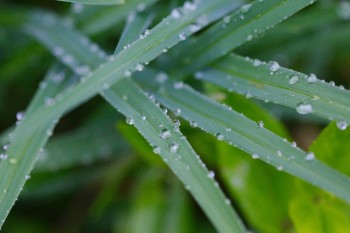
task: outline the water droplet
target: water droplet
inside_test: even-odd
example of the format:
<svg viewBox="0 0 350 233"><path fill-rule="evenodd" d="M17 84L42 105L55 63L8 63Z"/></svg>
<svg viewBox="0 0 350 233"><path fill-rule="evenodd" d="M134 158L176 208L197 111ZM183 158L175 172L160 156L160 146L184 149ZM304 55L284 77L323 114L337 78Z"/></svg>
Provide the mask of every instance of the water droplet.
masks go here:
<svg viewBox="0 0 350 233"><path fill-rule="evenodd" d="M279 68L280 70L280 65L276 62L275 61L271 61L268 66L270 71L274 72L278 70Z"/></svg>
<svg viewBox="0 0 350 233"><path fill-rule="evenodd" d="M132 74L130 70L125 70L124 73L124 77L131 77Z"/></svg>
<svg viewBox="0 0 350 233"><path fill-rule="evenodd" d="M134 123L134 119L132 117L128 116L127 118L126 116L126 123L130 125L133 125Z"/></svg>
<svg viewBox="0 0 350 233"><path fill-rule="evenodd" d="M143 71L144 67L144 65L140 63L138 63L137 65L136 63L135 69L138 71Z"/></svg>
<svg viewBox="0 0 350 233"><path fill-rule="evenodd" d="M9 148L10 144L5 144L3 147L3 148L6 152Z"/></svg>
<svg viewBox="0 0 350 233"><path fill-rule="evenodd" d="M225 16L223 20L224 23L226 24L230 23L231 20L231 16Z"/></svg>
<svg viewBox="0 0 350 233"><path fill-rule="evenodd" d="M306 103L299 103L296 107L296 111L300 114L308 114L313 112L313 109L311 105Z"/></svg>
<svg viewBox="0 0 350 233"><path fill-rule="evenodd" d="M156 76L156 81L159 83L163 83L168 79L168 75L167 74L163 72L159 72Z"/></svg>
<svg viewBox="0 0 350 233"><path fill-rule="evenodd" d="M72 5L72 9L73 13L78 14L80 14L84 9L84 5L79 3L73 3Z"/></svg>
<svg viewBox="0 0 350 233"><path fill-rule="evenodd" d="M171 15L174 19L178 19L181 18L181 14L179 10L177 9L173 9L171 13Z"/></svg>
<svg viewBox="0 0 350 233"><path fill-rule="evenodd" d="M308 83L313 83L317 82L317 78L315 74L312 74L308 75L306 79Z"/></svg>
<svg viewBox="0 0 350 233"><path fill-rule="evenodd" d="M162 129L159 136L163 139L165 140L166 139L170 137L171 135L171 131L167 129Z"/></svg>
<svg viewBox="0 0 350 233"><path fill-rule="evenodd" d="M175 128L179 128L181 123L179 120L175 120L173 121L173 125Z"/></svg>
<svg viewBox="0 0 350 233"><path fill-rule="evenodd" d="M278 157L282 157L282 155L283 155L281 151L277 151L277 155Z"/></svg>
<svg viewBox="0 0 350 233"><path fill-rule="evenodd" d="M179 149L179 145L175 142L172 142L169 146L169 151L172 153L177 153L178 149Z"/></svg>
<svg viewBox="0 0 350 233"><path fill-rule="evenodd" d="M308 152L305 158L305 160L306 160L310 161L315 159L315 156L313 152L309 152L309 154Z"/></svg>
<svg viewBox="0 0 350 233"><path fill-rule="evenodd" d="M198 126L197 122L195 121L190 121L190 127L195 128Z"/></svg>
<svg viewBox="0 0 350 233"><path fill-rule="evenodd" d="M264 122L263 121L259 121L257 124L259 128L263 128L264 126Z"/></svg>
<svg viewBox="0 0 350 233"><path fill-rule="evenodd" d="M215 172L213 171L209 171L207 175L207 176L209 179L213 179L215 176Z"/></svg>
<svg viewBox="0 0 350 233"><path fill-rule="evenodd" d="M253 159L257 159L260 158L259 154L255 153L253 153L252 156Z"/></svg>
<svg viewBox="0 0 350 233"><path fill-rule="evenodd" d="M262 63L260 60L256 59L254 60L253 61L253 66L257 67L261 65Z"/></svg>
<svg viewBox="0 0 350 233"><path fill-rule="evenodd" d="M294 75L290 77L289 80L289 84L293 85L293 84L297 83L298 79L299 79L298 76Z"/></svg>
<svg viewBox="0 0 350 233"><path fill-rule="evenodd" d="M144 115L142 115L141 119L144 120L146 120L148 118Z"/></svg>
<svg viewBox="0 0 350 233"><path fill-rule="evenodd" d="M26 175L25 178L27 180L28 180L32 177L30 175Z"/></svg>
<svg viewBox="0 0 350 233"><path fill-rule="evenodd" d="M0 160L6 160L8 157L8 155L4 153L1 153L0 156Z"/></svg>
<svg viewBox="0 0 350 233"><path fill-rule="evenodd" d="M338 128L338 129L343 130L347 129L348 125L349 124L345 121L338 121L336 124Z"/></svg>
<svg viewBox="0 0 350 233"><path fill-rule="evenodd" d="M160 154L161 152L161 148L158 146L154 146L153 148L153 152L156 154Z"/></svg>
<svg viewBox="0 0 350 233"><path fill-rule="evenodd" d="M292 147L295 148L297 147L297 143L296 142L292 142Z"/></svg>
<svg viewBox="0 0 350 233"><path fill-rule="evenodd" d="M19 122L20 121L24 119L24 112L19 112L16 114L16 118Z"/></svg>
<svg viewBox="0 0 350 233"><path fill-rule="evenodd" d="M250 7L251 9L252 4L247 4L245 5L244 5L241 7L241 11L244 13L248 11L249 11Z"/></svg>
<svg viewBox="0 0 350 233"><path fill-rule="evenodd" d="M276 167L278 171L282 171L283 170L283 166L281 165L279 165Z"/></svg>
<svg viewBox="0 0 350 233"><path fill-rule="evenodd" d="M165 115L166 114L168 113L168 110L165 108L163 108L162 111Z"/></svg>
<svg viewBox="0 0 350 233"><path fill-rule="evenodd" d="M46 106L51 106L55 104L56 102L54 98L50 97L45 97L44 100Z"/></svg>
<svg viewBox="0 0 350 233"><path fill-rule="evenodd" d="M226 132L230 132L232 129L228 127L224 130L226 130Z"/></svg>
<svg viewBox="0 0 350 233"><path fill-rule="evenodd" d="M197 8L196 4L186 1L184 5L184 10L188 11L192 11L196 10L196 6Z"/></svg>
<svg viewBox="0 0 350 233"><path fill-rule="evenodd" d="M187 37L185 33L180 33L179 36L180 40L182 41L186 40Z"/></svg>
<svg viewBox="0 0 350 233"><path fill-rule="evenodd" d="M224 140L224 135L220 133L217 133L216 136L217 139L220 140Z"/></svg>
<svg viewBox="0 0 350 233"><path fill-rule="evenodd" d="M181 109L177 108L179 109L175 109L174 113L177 117L178 116L181 114Z"/></svg>
<svg viewBox="0 0 350 233"><path fill-rule="evenodd" d="M184 87L184 83L181 81L177 81L179 82L175 82L173 85L174 89L182 89Z"/></svg>

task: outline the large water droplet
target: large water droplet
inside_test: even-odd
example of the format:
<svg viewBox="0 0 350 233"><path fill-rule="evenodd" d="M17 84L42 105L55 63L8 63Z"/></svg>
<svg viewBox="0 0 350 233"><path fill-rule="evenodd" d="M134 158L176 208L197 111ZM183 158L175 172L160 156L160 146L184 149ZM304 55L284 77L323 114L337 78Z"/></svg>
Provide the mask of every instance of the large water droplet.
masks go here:
<svg viewBox="0 0 350 233"><path fill-rule="evenodd" d="M179 36L180 40L182 41L186 40L187 37L185 33L180 33Z"/></svg>
<svg viewBox="0 0 350 233"><path fill-rule="evenodd" d="M161 148L158 146L154 146L153 148L153 152L156 154L160 154L161 152Z"/></svg>
<svg viewBox="0 0 350 233"><path fill-rule="evenodd" d="M0 160L6 160L8 157L8 155L4 153L1 153L0 156Z"/></svg>
<svg viewBox="0 0 350 233"><path fill-rule="evenodd" d="M293 85L293 84L297 83L298 79L299 79L298 76L294 75L290 77L289 80L289 84Z"/></svg>
<svg viewBox="0 0 350 233"><path fill-rule="evenodd" d="M171 131L167 129L162 129L159 135L162 139L166 139L170 137L171 135Z"/></svg>
<svg viewBox="0 0 350 233"><path fill-rule="evenodd" d="M213 179L215 176L215 172L213 171L209 171L207 175L207 176L209 179Z"/></svg>
<svg viewBox="0 0 350 233"><path fill-rule="evenodd" d="M338 128L338 129L343 130L344 130L348 127L348 123L345 121L338 121L336 124Z"/></svg>
<svg viewBox="0 0 350 233"><path fill-rule="evenodd" d="M270 71L274 72L278 70L280 67L280 65L275 61L271 61L268 66L270 70Z"/></svg>
<svg viewBox="0 0 350 233"><path fill-rule="evenodd" d="M177 152L179 148L179 144L175 143L177 142L172 142L169 146L169 151L172 153L176 153Z"/></svg>
<svg viewBox="0 0 350 233"><path fill-rule="evenodd" d="M216 136L217 139L220 140L224 140L224 135L220 133L217 133Z"/></svg>
<svg viewBox="0 0 350 233"><path fill-rule="evenodd" d="M198 125L196 121L190 121L190 125L192 128L196 128Z"/></svg>
<svg viewBox="0 0 350 233"><path fill-rule="evenodd" d="M313 112L313 109L311 105L306 103L299 103L296 107L296 111L300 114L308 114Z"/></svg>
<svg viewBox="0 0 350 233"><path fill-rule="evenodd" d="M315 156L313 152L309 152L309 154L308 152L305 158L305 160L306 160L310 161L315 159Z"/></svg>
<svg viewBox="0 0 350 233"><path fill-rule="evenodd" d="M308 83L313 83L317 82L317 78L315 74L311 74L306 77L308 78L306 78Z"/></svg>
<svg viewBox="0 0 350 233"><path fill-rule="evenodd" d="M24 112L19 112L16 114L16 118L19 122L20 121L24 119Z"/></svg>
<svg viewBox="0 0 350 233"><path fill-rule="evenodd" d="M171 16L176 19L177 19L181 18L181 14L179 10L177 9L173 9L171 13Z"/></svg>

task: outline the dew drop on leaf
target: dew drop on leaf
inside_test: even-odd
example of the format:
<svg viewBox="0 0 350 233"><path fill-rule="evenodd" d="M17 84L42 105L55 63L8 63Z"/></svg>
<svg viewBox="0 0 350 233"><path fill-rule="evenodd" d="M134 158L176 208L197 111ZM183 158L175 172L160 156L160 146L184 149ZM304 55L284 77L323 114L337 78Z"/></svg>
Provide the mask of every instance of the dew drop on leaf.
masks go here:
<svg viewBox="0 0 350 233"><path fill-rule="evenodd" d="M20 121L24 119L24 112L19 112L16 114L16 118L19 122Z"/></svg>
<svg viewBox="0 0 350 233"><path fill-rule="evenodd" d="M313 83L317 82L317 78L315 74L312 74L308 75L306 79L308 83Z"/></svg>
<svg viewBox="0 0 350 233"><path fill-rule="evenodd" d="M160 154L161 152L161 148L158 146L154 146L153 148L153 152L156 154Z"/></svg>
<svg viewBox="0 0 350 233"><path fill-rule="evenodd" d="M207 176L209 179L213 179L215 176L215 172L213 171L209 171L207 175Z"/></svg>
<svg viewBox="0 0 350 233"><path fill-rule="evenodd" d="M134 119L133 118L129 116L130 117L126 117L126 123L130 125L133 125L134 123Z"/></svg>
<svg viewBox="0 0 350 233"><path fill-rule="evenodd" d="M0 156L0 160L6 160L8 157L9 156L5 153L1 153Z"/></svg>
<svg viewBox="0 0 350 233"><path fill-rule="evenodd" d="M192 128L196 128L198 126L196 121L190 121L190 125Z"/></svg>
<svg viewBox="0 0 350 233"><path fill-rule="evenodd" d="M167 129L162 129L159 135L161 138L165 140L166 139L170 137L171 135L171 131Z"/></svg>
<svg viewBox="0 0 350 233"><path fill-rule="evenodd" d="M169 151L172 153L176 153L178 151L179 147L179 146L176 142L172 142L169 146Z"/></svg>
<svg viewBox="0 0 350 233"><path fill-rule="evenodd" d="M264 122L263 121L259 121L257 124L259 128L263 128L264 126Z"/></svg>
<svg viewBox="0 0 350 233"><path fill-rule="evenodd" d="M253 159L257 159L260 158L259 154L255 153L253 153L252 156Z"/></svg>
<svg viewBox="0 0 350 233"><path fill-rule="evenodd" d="M294 75L290 77L289 80L289 84L293 85L293 84L297 83L298 79L299 79L298 76Z"/></svg>
<svg viewBox="0 0 350 233"><path fill-rule="evenodd" d="M270 71L274 72L278 70L280 67L280 65L275 61L271 61L268 66Z"/></svg>
<svg viewBox="0 0 350 233"><path fill-rule="evenodd" d="M347 129L348 125L349 124L345 121L338 121L336 124L338 129L343 130Z"/></svg>
<svg viewBox="0 0 350 233"><path fill-rule="evenodd" d="M296 111L300 114L308 114L313 112L313 109L311 105L306 103L299 103L296 107Z"/></svg>
<svg viewBox="0 0 350 233"><path fill-rule="evenodd" d="M187 37L185 33L180 33L179 36L180 40L182 41L186 40Z"/></svg>
<svg viewBox="0 0 350 233"><path fill-rule="evenodd" d="M305 158L305 160L306 160L310 161L315 159L315 156L313 152L309 152L309 154L308 152Z"/></svg>
<svg viewBox="0 0 350 233"><path fill-rule="evenodd" d="M220 133L217 133L216 136L217 139L220 140L224 140L224 135Z"/></svg>

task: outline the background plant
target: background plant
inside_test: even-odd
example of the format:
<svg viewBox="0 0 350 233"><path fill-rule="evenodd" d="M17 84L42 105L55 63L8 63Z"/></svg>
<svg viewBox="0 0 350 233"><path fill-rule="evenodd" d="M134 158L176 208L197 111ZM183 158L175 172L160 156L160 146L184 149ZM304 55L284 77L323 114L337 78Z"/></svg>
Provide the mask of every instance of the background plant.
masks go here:
<svg viewBox="0 0 350 233"><path fill-rule="evenodd" d="M350 194L346 145L349 138L350 107L348 85L348 50L350 7L349 2L323 1L309 7L311 1L257 1L249 3L242 1L155 1L106 1L90 0L74 4L54 2L47 5L57 12L37 7L8 4L1 8L1 47L3 51L1 67L1 109L8 109L2 113L3 147L0 165L0 216L3 223L19 194L19 202L4 225L4 231L46 232L50 229L66 232L148 232L242 232L251 229L261 232L345 232L348 227ZM314 141L317 133L306 133L305 128L319 130L330 122ZM317 73L317 77L332 77L335 81L324 82L311 73ZM272 29L276 25L306 7L306 9ZM37 86L37 91L27 107L29 97ZM15 126L5 130L13 121L14 114L17 119ZM198 210L185 188L203 211ZM25 214L37 207L37 214ZM176 175L184 185L184 189L172 174ZM29 179L23 191L22 186Z"/></svg>

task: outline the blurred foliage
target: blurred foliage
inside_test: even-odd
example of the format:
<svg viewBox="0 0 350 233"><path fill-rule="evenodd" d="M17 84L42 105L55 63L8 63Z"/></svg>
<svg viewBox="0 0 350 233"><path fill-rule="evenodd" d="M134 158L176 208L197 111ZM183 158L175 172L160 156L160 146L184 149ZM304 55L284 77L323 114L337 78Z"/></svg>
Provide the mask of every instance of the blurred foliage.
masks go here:
<svg viewBox="0 0 350 233"><path fill-rule="evenodd" d="M61 120L54 136L47 145L31 177L3 227L3 232L15 233L66 232L169 232L215 232L198 206L134 128L125 124L124 119L97 97L70 113ZM350 207L336 198L249 156L240 150L218 141L183 122L181 129L209 167L216 171L216 177L248 227L257 232L347 232L350 227ZM23 33L16 23L19 16L13 13L13 8L23 9L46 8L62 14L77 22L77 26L93 35L94 40L108 51L113 51L124 24L127 11L115 24L107 25L107 32L91 24L97 15L89 8L81 13L74 13L74 8L68 3L38 0L5 0L0 3L0 107L1 111L0 132L4 132L14 124L16 113L25 109L38 86L46 71L55 60L43 47ZM324 0L277 26L258 39L254 40L239 48L236 52L265 60L277 60L283 65L306 73L315 72L321 77L349 87L350 77L350 26L349 21L339 18L339 2ZM264 122L264 126L279 135L302 144L304 138L293 138L286 128L293 130L300 120L294 114L281 107L275 107L272 111L278 112L277 117L265 111L272 108L268 104L250 101L243 97L214 88L204 87L193 81L197 89L204 89L209 94L221 98L224 103L254 120ZM310 148L319 159L349 175L349 158L350 130L339 131L334 124L329 124ZM157 20L168 14L172 7L179 5L184 1L171 0L157 2L151 9L158 12ZM325 123L313 118L305 117L304 121L312 122L320 130L325 127ZM305 134L306 138L316 136Z"/></svg>

